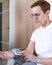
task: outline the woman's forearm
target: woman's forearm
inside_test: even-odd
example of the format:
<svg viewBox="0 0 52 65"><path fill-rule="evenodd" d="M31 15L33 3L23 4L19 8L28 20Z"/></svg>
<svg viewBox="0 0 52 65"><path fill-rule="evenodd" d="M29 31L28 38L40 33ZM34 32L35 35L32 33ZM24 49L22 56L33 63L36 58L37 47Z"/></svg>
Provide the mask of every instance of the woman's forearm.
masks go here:
<svg viewBox="0 0 52 65"><path fill-rule="evenodd" d="M52 58L38 58L37 63L40 63L46 65L52 65Z"/></svg>

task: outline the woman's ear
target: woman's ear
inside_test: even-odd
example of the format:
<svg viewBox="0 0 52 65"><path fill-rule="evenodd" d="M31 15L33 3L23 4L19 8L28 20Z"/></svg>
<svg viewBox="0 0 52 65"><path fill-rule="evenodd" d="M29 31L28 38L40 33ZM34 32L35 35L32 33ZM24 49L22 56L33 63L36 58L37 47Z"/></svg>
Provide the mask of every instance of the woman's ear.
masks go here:
<svg viewBox="0 0 52 65"><path fill-rule="evenodd" d="M50 12L50 10L47 10L46 13L48 16Z"/></svg>

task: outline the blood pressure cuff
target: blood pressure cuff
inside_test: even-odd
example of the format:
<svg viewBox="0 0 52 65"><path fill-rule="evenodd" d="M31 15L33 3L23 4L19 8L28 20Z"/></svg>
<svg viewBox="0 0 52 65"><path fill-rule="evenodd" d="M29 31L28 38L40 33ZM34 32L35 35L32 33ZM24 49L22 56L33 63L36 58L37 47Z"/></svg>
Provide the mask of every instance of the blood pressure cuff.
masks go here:
<svg viewBox="0 0 52 65"><path fill-rule="evenodd" d="M22 57L22 52L18 49L12 49L11 51L14 55L14 59L18 59Z"/></svg>
<svg viewBox="0 0 52 65"><path fill-rule="evenodd" d="M13 59L20 59L21 57L22 56L14 55Z"/></svg>

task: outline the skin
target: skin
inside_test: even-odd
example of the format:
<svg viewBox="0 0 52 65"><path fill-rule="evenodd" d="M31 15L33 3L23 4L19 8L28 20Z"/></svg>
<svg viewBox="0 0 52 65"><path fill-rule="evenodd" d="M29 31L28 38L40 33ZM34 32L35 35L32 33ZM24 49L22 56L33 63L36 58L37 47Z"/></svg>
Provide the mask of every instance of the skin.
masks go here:
<svg viewBox="0 0 52 65"><path fill-rule="evenodd" d="M46 27L48 24L49 26L50 21L49 17L49 13L50 11L49 10L44 13L41 8L40 6L35 6L37 7L33 7L31 10L31 14L40 13L40 15L38 19L37 20L35 16L34 15L33 22L36 24L41 24L41 26Z"/></svg>
<svg viewBox="0 0 52 65"><path fill-rule="evenodd" d="M11 51L3 51L2 53L2 57L0 58L5 59L11 59L15 56L14 55Z"/></svg>
<svg viewBox="0 0 52 65"><path fill-rule="evenodd" d="M30 40L28 47L27 46L26 50L22 51L23 56L25 61L30 61L38 63L41 63L45 65L52 65L52 58L38 58L37 56L33 55L33 53L35 50L35 42L31 41ZM48 10L44 13L41 8L40 6L36 6L36 7L31 8L31 14L33 14L38 13L36 14L40 13L40 15L37 20L35 16L34 15L33 20L35 24L39 24L44 28L50 24L51 22L49 18L49 12L51 11ZM2 52L4 53L2 58L6 59L11 58L13 58L15 56L11 53L13 52L7 51L6 52Z"/></svg>

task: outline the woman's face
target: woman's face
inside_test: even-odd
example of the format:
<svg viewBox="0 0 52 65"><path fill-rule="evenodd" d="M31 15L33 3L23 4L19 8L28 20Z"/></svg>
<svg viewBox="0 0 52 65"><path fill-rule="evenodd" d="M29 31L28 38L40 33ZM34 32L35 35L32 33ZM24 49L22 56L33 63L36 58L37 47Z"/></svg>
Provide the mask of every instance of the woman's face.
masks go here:
<svg viewBox="0 0 52 65"><path fill-rule="evenodd" d="M46 24L46 20L47 20L49 14L46 13L48 12L44 13L40 6L36 6L32 8L31 11L31 15L30 15L33 20L35 24L39 24L42 25L42 26Z"/></svg>

